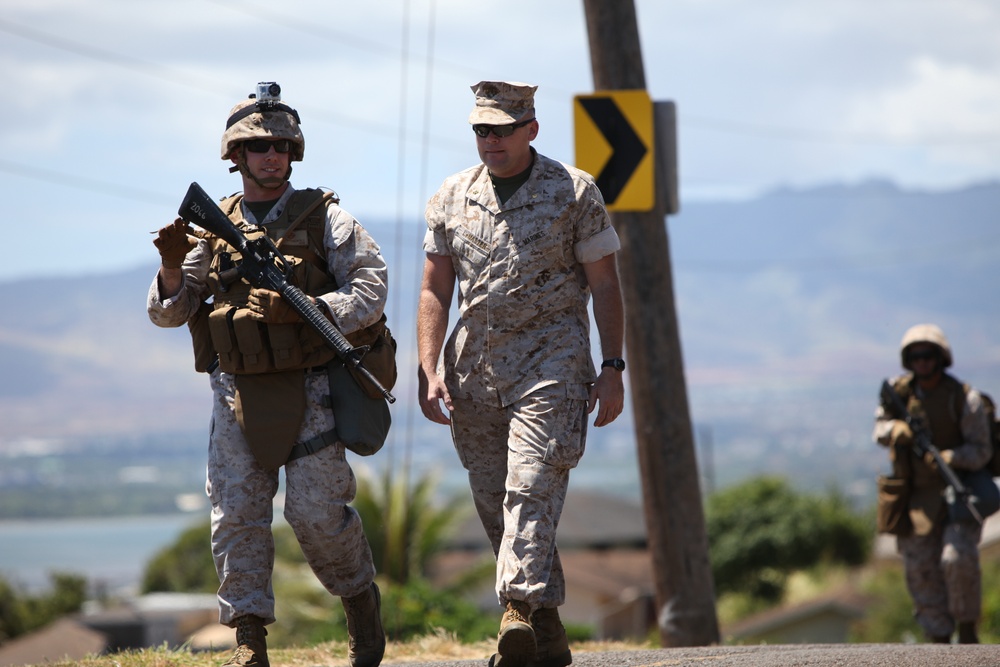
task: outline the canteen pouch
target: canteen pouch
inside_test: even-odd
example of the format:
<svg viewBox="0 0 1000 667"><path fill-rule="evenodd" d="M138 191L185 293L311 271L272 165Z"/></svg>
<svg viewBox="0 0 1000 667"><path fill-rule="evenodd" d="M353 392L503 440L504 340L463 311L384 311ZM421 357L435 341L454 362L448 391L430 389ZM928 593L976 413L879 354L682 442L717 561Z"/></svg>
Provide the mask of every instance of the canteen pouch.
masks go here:
<svg viewBox="0 0 1000 667"><path fill-rule="evenodd" d="M385 442L391 423L391 415L386 401L383 397L373 398L357 381L345 365L338 359L328 364L331 406L334 417L334 427L337 433L337 439L348 449L361 456L370 456L379 451Z"/></svg>
<svg viewBox="0 0 1000 667"><path fill-rule="evenodd" d="M397 368L395 358L397 344L386 324L386 319L384 314L379 322L347 337L349 341L354 347L365 346L369 348L362 360L362 364L379 382L386 390L391 391L397 379ZM374 399L383 399L382 393L367 378L354 368L347 368L355 380L364 390L368 396Z"/></svg>
<svg viewBox="0 0 1000 667"><path fill-rule="evenodd" d="M994 480L990 468L982 468L975 471L959 470L955 471L961 482L971 494L970 500L983 520L1000 510L1000 490ZM949 521L954 522L973 522L977 521L964 501L958 498L953 488L949 485L945 490L945 497L948 509Z"/></svg>
<svg viewBox="0 0 1000 667"><path fill-rule="evenodd" d="M900 536L910 535L913 529L909 513L909 479L880 475L877 480L877 490L878 494L876 520L878 533Z"/></svg>

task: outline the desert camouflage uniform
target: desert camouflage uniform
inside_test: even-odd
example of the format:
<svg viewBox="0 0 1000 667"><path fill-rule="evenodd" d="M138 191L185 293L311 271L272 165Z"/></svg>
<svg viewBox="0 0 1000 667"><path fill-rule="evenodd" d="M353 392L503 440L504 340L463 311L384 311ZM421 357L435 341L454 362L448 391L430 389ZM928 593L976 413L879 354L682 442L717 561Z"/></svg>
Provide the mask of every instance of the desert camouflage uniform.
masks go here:
<svg viewBox="0 0 1000 667"><path fill-rule="evenodd" d="M258 464L235 418L235 376L215 370L210 377L214 398L208 460L206 489L212 503L212 547L221 583L219 594L221 623L229 625L239 616L252 615L274 622L274 599L271 584L274 550L271 528L273 499L278 489L278 470L267 471ZM294 531L309 564L324 587L335 596L351 597L367 590L376 573L358 513L348 505L355 497L356 480L340 443L285 464L285 518ZM329 205L325 238L329 271L341 289L321 296L341 330L348 334L373 324L381 316L387 294L386 267L377 244L358 222L339 206ZM202 240L186 257L183 265L184 283L178 296L162 300L155 278L148 295L149 318L160 327L182 326L210 293L205 281L212 257L207 241ZM330 390L325 372L306 374L306 412L297 441L301 442L334 427L332 412L322 404ZM290 186L263 221L264 225L278 217L294 190ZM242 213L249 222L257 222L244 204Z"/></svg>
<svg viewBox="0 0 1000 667"><path fill-rule="evenodd" d="M589 292L583 266L618 251L619 243L598 190L589 175L533 152L534 164L528 180L502 205L498 202L486 167L482 164L449 177L427 205L424 250L430 254L450 255L459 284L459 320L444 348L444 378L453 402L453 437L458 454L469 475L474 502L498 559L496 591L501 604L510 599L527 602L532 609L558 606L565 598L565 586L554 539L571 471L584 452L589 384L596 380L590 347L588 304Z"/></svg>
<svg viewBox="0 0 1000 667"><path fill-rule="evenodd" d="M954 632L956 623L977 622L981 609L981 575L978 548L983 528L977 523L950 522L940 493L945 486L940 474L915 456L910 461L915 481L910 513L914 524L913 534L897 537L897 549L903 559L907 586L914 603L916 619L927 635L933 637L948 637ZM952 452L952 467L957 470L976 470L986 464L992 453L989 438L989 426L978 390L970 389L965 395L961 416L953 415L958 424L937 424L939 434L954 427L959 441L953 444L942 441L941 436L934 438L935 446ZM874 438L879 444L890 446L894 420L882 405L876 411ZM962 391L962 385L946 374L939 391ZM915 396L908 405L911 414L920 414L919 398ZM929 428L933 438L935 423L930 421ZM953 404L951 396L938 399Z"/></svg>

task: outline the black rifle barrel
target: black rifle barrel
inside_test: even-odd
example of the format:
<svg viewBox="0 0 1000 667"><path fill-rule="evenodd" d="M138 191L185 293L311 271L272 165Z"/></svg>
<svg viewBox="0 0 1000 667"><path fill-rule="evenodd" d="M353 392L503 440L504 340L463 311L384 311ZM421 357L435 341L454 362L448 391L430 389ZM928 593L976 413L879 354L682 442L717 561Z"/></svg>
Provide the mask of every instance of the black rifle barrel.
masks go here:
<svg viewBox="0 0 1000 667"><path fill-rule="evenodd" d="M355 369L371 382L389 403L395 403L395 398L361 362L368 347L354 348L343 334L301 290L290 282L283 271L275 265L276 260L287 266L287 262L266 234L256 241L251 241L232 222L197 182L192 182L178 212L182 219L220 237L239 251L242 257L237 272L253 286L278 292L301 317L308 324L320 334L345 364Z"/></svg>

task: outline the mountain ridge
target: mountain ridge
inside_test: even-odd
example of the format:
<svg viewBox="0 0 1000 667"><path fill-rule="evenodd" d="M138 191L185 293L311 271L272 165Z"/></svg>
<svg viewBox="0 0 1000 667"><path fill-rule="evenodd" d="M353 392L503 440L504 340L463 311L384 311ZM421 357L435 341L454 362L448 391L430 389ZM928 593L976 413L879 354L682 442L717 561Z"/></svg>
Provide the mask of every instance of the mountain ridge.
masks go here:
<svg viewBox="0 0 1000 667"><path fill-rule="evenodd" d="M820 457L835 459L841 473L860 479L872 472L882 454L870 444L871 415L880 379L899 372L897 343L906 327L921 321L938 321L952 340L958 376L1000 395L1000 310L988 306L1000 272L1000 183L991 182L945 192L907 191L884 181L852 185L833 184L810 189L776 189L747 202L691 202L667 222L690 405L700 440L712 438L720 476L724 465L750 471L812 465ZM0 424L0 454L17 450L26 442L74 442L97 438L134 438L177 431L206 432L211 398L207 380L194 372L187 328L157 329L145 315L145 297L157 266L151 264L100 274L0 281ZM420 261L419 220L404 235L385 222L368 225L382 245L392 277L388 320L400 345L393 436L421 455L448 449L447 433L414 413L415 374L414 323ZM635 451L630 411L612 426L591 430L588 450L627 462ZM583 465L577 476L601 475ZM855 456L850 474L842 469Z"/></svg>

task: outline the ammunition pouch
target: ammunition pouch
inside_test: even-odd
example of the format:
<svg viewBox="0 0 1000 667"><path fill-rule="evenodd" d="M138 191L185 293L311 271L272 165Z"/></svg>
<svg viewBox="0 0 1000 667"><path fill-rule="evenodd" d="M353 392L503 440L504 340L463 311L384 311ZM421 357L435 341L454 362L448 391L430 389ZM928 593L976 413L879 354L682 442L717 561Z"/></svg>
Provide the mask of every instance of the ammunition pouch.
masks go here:
<svg viewBox="0 0 1000 667"><path fill-rule="evenodd" d="M335 351L327 345L321 336L305 323L287 324L270 324L251 319L249 309L244 307L226 306L213 310L208 317L208 328L212 345L217 353L221 370L233 374L262 374L323 365L335 356Z"/></svg>
<svg viewBox="0 0 1000 667"><path fill-rule="evenodd" d="M187 324L192 338L196 372L209 372L216 364L218 356L214 347L209 329L209 318L213 308L211 303L203 301L194 315L189 319Z"/></svg>
<svg viewBox="0 0 1000 667"><path fill-rule="evenodd" d="M908 479L880 475L877 480L877 489L878 493L876 517L876 525L878 533L905 536L912 534L913 528L909 512L910 496L910 483Z"/></svg>

